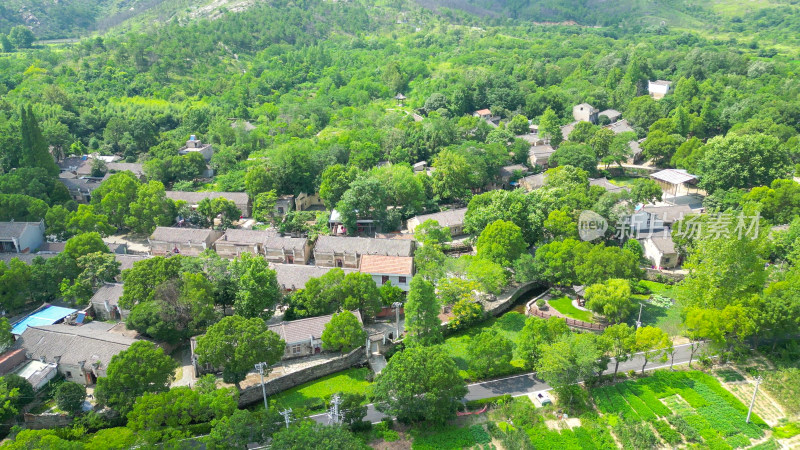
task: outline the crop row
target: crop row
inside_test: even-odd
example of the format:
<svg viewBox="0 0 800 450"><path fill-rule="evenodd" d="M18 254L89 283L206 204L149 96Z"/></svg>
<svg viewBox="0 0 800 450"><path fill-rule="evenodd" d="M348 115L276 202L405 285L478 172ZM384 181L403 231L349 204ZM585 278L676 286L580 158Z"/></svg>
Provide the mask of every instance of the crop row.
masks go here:
<svg viewBox="0 0 800 450"><path fill-rule="evenodd" d="M664 441L672 446L674 446L682 443L683 441L681 434L676 431L666 422L662 420L654 420L650 422Z"/></svg>
<svg viewBox="0 0 800 450"><path fill-rule="evenodd" d="M644 420L648 421L656 419L656 414L639 398L633 393L627 385L627 383L617 385L617 391L630 405L639 416Z"/></svg>
<svg viewBox="0 0 800 450"><path fill-rule="evenodd" d="M683 417L685 421L695 429L702 436L707 448L714 450L730 450L732 447L725 442L718 433L705 418L697 414L690 414Z"/></svg>

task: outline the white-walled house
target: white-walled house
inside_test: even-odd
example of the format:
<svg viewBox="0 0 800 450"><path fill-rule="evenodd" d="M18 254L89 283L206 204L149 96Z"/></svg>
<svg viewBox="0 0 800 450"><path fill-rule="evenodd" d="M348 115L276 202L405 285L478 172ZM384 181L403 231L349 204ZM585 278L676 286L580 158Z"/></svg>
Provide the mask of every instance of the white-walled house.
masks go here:
<svg viewBox="0 0 800 450"><path fill-rule="evenodd" d="M413 277L413 257L388 256L380 255L361 255L360 272L369 274L378 287L382 286L388 282L404 291L408 292L410 287L411 278Z"/></svg>
<svg viewBox="0 0 800 450"><path fill-rule="evenodd" d="M679 256L676 250L671 236L667 235L665 236L652 236L645 239L642 242L645 257L652 262L656 269L669 269L677 267L679 263Z"/></svg>
<svg viewBox="0 0 800 450"><path fill-rule="evenodd" d="M671 81L659 80L654 81L648 81L648 91L651 97L657 100L661 99L665 96L671 91L672 83Z"/></svg>

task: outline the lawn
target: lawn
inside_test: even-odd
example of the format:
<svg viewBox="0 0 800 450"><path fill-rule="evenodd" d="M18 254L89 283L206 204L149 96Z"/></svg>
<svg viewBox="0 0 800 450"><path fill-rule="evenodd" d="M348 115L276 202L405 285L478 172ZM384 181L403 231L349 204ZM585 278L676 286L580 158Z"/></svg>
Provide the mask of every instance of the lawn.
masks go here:
<svg viewBox="0 0 800 450"><path fill-rule="evenodd" d="M643 295L633 294L632 298L643 305L642 312L642 321L643 325L655 326L665 331L671 336L680 335L683 329L681 317L681 309L676 305L667 308L655 305L649 302L652 295L660 295L665 297L674 299L676 290L675 286L668 285L661 283L643 280L638 283L651 291L651 295ZM630 325L634 326L639 314L638 304L626 322Z"/></svg>
<svg viewBox="0 0 800 450"><path fill-rule="evenodd" d="M275 395L268 394L268 400L271 405L275 405L280 408L305 408L312 412L320 412L325 410L325 400L335 393L354 393L365 394L370 384L366 378L371 369L365 368L352 368L326 376L317 380L300 385ZM259 407L263 409L263 404L258 402Z"/></svg>
<svg viewBox="0 0 800 450"><path fill-rule="evenodd" d="M497 318L491 318L466 330L454 334L446 338L442 346L445 352L454 359L458 367L463 378L468 378L467 372L468 366L468 349L474 336L476 336L483 331L488 330L494 333L499 334L508 339L516 346L517 337L524 326L526 318L523 314L513 311L505 314ZM520 369L522 368L522 360L512 360L512 365Z"/></svg>
<svg viewBox="0 0 800 450"><path fill-rule="evenodd" d="M549 305L562 314L570 318L590 323L594 322L593 317L593 313L589 311L580 310L573 305L571 299L565 296L556 299L547 301Z"/></svg>

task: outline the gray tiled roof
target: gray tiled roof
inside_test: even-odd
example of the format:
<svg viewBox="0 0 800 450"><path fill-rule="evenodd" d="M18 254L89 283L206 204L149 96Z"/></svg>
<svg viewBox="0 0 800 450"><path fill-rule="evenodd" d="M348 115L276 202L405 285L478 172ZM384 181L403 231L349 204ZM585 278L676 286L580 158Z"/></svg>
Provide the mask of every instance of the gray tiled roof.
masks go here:
<svg viewBox="0 0 800 450"><path fill-rule="evenodd" d="M649 238L658 250L662 252L662 254L672 254L676 253L674 243L671 237L656 237L654 236Z"/></svg>
<svg viewBox="0 0 800 450"><path fill-rule="evenodd" d="M421 224L428 220L434 220L438 222L441 227L449 227L454 225L462 227L467 209L468 208L459 208L430 214L416 216L415 219Z"/></svg>
<svg viewBox="0 0 800 450"><path fill-rule="evenodd" d="M320 339L325 326L331 320L332 315L321 316L290 321L285 321L268 327L276 333L289 345L302 342L306 342L313 338ZM356 311L353 313L361 323L360 312Z"/></svg>
<svg viewBox="0 0 800 450"><path fill-rule="evenodd" d="M119 283L112 284L105 284L93 295L90 301L94 304L104 305L106 301L111 305L114 306L118 305L118 301L123 293L123 284Z"/></svg>
<svg viewBox="0 0 800 450"><path fill-rule="evenodd" d="M631 132L635 131L629 124L626 118L618 121L611 124L605 126L605 128L609 129L615 133L615 134L619 134L625 132Z"/></svg>
<svg viewBox="0 0 800 450"><path fill-rule="evenodd" d="M101 368L107 368L110 361L113 356L129 348L137 340L117 333L108 332L115 325L101 322L91 322L82 326L74 326L63 324L44 326L29 326L16 341L13 348L24 348L32 359L40 359L44 357L47 362L54 362L56 357L60 357L60 364L78 365L82 360L88 368L98 361Z"/></svg>
<svg viewBox="0 0 800 450"><path fill-rule="evenodd" d="M142 260L150 258L150 256L146 255L120 254L114 254L115 260L120 263L120 271L132 268L135 263Z"/></svg>
<svg viewBox="0 0 800 450"><path fill-rule="evenodd" d="M320 236L315 246L315 251L324 252L349 253L355 253L359 255L366 254L374 254L392 256L413 256L414 241L404 240L379 239L360 237L352 237Z"/></svg>
<svg viewBox="0 0 800 450"><path fill-rule="evenodd" d="M40 254L36 253L0 253L0 260L9 263L13 259L18 259L23 262L30 265L36 257L41 257L44 259L50 259L58 255L55 253L44 253Z"/></svg>
<svg viewBox="0 0 800 450"><path fill-rule="evenodd" d="M264 247L268 249L299 250L303 250L308 243L308 238L276 237L270 237L264 242Z"/></svg>
<svg viewBox="0 0 800 450"><path fill-rule="evenodd" d="M214 231L209 229L200 229L173 227L157 227L150 237L150 240L175 243L186 243L190 242L195 243L204 243L206 240Z"/></svg>
<svg viewBox="0 0 800 450"><path fill-rule="evenodd" d="M101 183L101 179L88 177L76 178L69 178L59 177L59 181L60 181L70 190L77 190L83 192L91 192L99 187Z"/></svg>
<svg viewBox="0 0 800 450"><path fill-rule="evenodd" d="M630 188L613 184L606 178L602 176L602 178L589 179L589 184L592 186L598 186L603 187L606 191L611 192L618 192L623 190L630 191Z"/></svg>
<svg viewBox="0 0 800 450"><path fill-rule="evenodd" d="M41 222L0 222L0 239L6 240L13 238L19 238L24 232L27 227L32 227L39 228Z"/></svg>
<svg viewBox="0 0 800 450"><path fill-rule="evenodd" d="M228 242L242 244L260 244L277 235L277 231L273 229L263 230L231 229L227 229L224 235L216 242Z"/></svg>
<svg viewBox="0 0 800 450"><path fill-rule="evenodd" d="M139 177L144 175L143 164L137 163L113 162L111 163L107 163L106 165L109 171L113 171L117 172L128 171L132 172L135 176Z"/></svg>
<svg viewBox="0 0 800 450"><path fill-rule="evenodd" d="M276 276L278 284L285 289L295 290L304 288L307 281L313 278L319 278L334 268L292 264L271 264L270 267L276 271ZM358 271L353 269L343 268L345 274Z"/></svg>

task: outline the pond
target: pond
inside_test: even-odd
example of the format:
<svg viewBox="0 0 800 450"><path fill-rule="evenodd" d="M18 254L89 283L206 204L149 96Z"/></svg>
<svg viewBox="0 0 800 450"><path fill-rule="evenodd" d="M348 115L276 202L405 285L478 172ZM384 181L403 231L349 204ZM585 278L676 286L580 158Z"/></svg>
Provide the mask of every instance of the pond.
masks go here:
<svg viewBox="0 0 800 450"><path fill-rule="evenodd" d="M546 291L548 287L541 285L543 286L538 286L532 289L528 292L522 295L517 299L512 307L508 312L513 311L523 314L526 314L525 308L527 303L532 299L540 295Z"/></svg>

